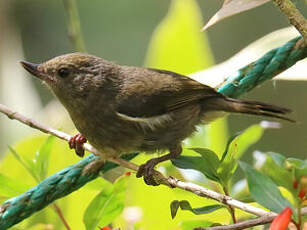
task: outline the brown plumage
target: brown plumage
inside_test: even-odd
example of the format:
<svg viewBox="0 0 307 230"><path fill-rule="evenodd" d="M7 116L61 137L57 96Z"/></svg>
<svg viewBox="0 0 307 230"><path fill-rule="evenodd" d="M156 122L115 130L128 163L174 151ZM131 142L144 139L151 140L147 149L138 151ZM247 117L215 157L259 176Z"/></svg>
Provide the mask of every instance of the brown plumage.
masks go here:
<svg viewBox="0 0 307 230"><path fill-rule="evenodd" d="M248 101L228 98L219 93L214 89L182 75L169 71L119 65L94 56L79 53L75 53L57 57L39 65L26 62L22 62L23 66L30 72L45 82L51 89L68 111L76 127L90 143L104 154L114 156L135 151L151 152L169 150L169 154L151 160L141 166L137 176L144 176L145 182L149 184L156 185L152 177L153 167L158 163L178 156L181 152L181 142L195 131L196 125L209 122L227 112L254 114L290 120L282 115L291 111L289 109L254 101Z"/></svg>

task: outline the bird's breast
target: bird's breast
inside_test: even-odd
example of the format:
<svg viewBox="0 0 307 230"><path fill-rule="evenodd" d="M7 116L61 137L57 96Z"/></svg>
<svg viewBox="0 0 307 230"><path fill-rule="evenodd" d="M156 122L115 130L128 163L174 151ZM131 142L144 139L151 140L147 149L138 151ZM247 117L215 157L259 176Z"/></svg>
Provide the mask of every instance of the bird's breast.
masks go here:
<svg viewBox="0 0 307 230"><path fill-rule="evenodd" d="M94 147L105 154L112 155L119 155L123 153L127 153L132 152L137 150L142 141L142 134L135 129L135 127L119 118L113 111L104 112L90 111L92 112L75 114L71 117L74 123L79 132L83 134Z"/></svg>

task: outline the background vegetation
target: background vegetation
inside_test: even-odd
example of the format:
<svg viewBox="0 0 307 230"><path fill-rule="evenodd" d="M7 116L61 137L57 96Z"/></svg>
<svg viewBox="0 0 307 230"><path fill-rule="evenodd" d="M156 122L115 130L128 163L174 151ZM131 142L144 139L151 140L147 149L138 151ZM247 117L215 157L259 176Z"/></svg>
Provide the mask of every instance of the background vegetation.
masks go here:
<svg viewBox="0 0 307 230"><path fill-rule="evenodd" d="M221 3L210 1L177 0L172 2L163 0L119 0L115 1L78 1L78 6L84 38L88 52L122 64L150 66L167 69L186 74L195 72L227 59L251 42L274 30L288 25L286 20L271 2L261 7L222 22L204 33L199 33L200 28L217 9ZM0 102L43 122L71 133L75 131L65 111L55 102L49 92L36 81L28 77L18 64L19 60L24 59L35 62L41 62L54 56L75 51L68 38L64 7L61 1L42 2L33 0L29 1L0 1L0 80ZM3 156L0 168L3 177L2 184L13 179L15 184L12 188L0 188L0 196L3 201L22 192L36 184L40 180L79 160L67 147L67 143L55 139L46 141L48 137L0 117L0 149ZM215 204L215 202L202 199L178 190L171 190L165 187L152 188L144 185L143 180L138 180L132 175L126 182L125 206L117 208L125 211L112 223L125 229L133 228L148 229L180 229L191 220L213 220L220 223L229 223L230 217L225 208L204 216L197 216L188 212L178 212L177 217L171 221L169 206L173 200L189 200L193 207ZM305 82L279 82L268 82L247 97L289 107L295 110L295 119L300 122L296 125L284 123L282 130L268 130L257 144L248 149L245 155L247 162L251 159L254 150L279 152L289 156L303 156L306 150L306 107L302 98L306 97ZM233 134L259 122L260 118L232 116L227 124L224 120L220 120L206 130L202 128L197 136L187 141L186 145L196 147L208 147L221 156L225 149L227 141ZM72 229L85 229L84 212L90 202L103 188L106 193L114 189L110 183L105 180L96 180L78 191L57 202L66 220ZM12 229L66 229L51 207L33 216ZM188 173L176 170L167 163L163 169L168 174L186 178L211 187L215 185L199 173L192 172ZM43 166L33 163L29 173L7 149L8 143L25 161L48 162ZM142 164L149 156L139 156L135 161ZM296 4L306 13L303 1ZM113 171L108 178L115 177ZM211 137L207 134L211 128ZM123 172L117 170L118 175ZM238 217L244 215L239 212ZM100 226L108 223L102 222Z"/></svg>

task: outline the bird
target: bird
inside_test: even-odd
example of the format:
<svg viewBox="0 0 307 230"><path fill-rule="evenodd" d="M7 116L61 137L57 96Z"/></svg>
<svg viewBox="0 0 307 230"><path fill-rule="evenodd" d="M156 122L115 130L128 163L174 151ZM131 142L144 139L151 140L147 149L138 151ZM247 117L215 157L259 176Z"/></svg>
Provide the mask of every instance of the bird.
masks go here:
<svg viewBox="0 0 307 230"><path fill-rule="evenodd" d="M25 61L21 61L22 66L29 72L43 82L54 94L67 110L79 133L72 137L69 142L70 148L74 148L79 157L84 155L83 144L88 141L106 157L119 157L120 155L137 151L148 153L160 152L159 157L152 158L140 166L136 175L138 177L143 177L146 184L154 186L158 185L153 176L155 166L160 163L181 156L183 140L195 133L197 125L209 123L215 119L229 113L251 114L293 121L284 115L292 110L278 106L255 101L243 100L227 97L220 93L216 89L198 82L184 75L166 70L121 65L86 53L70 53L53 58L40 64L36 64Z"/></svg>

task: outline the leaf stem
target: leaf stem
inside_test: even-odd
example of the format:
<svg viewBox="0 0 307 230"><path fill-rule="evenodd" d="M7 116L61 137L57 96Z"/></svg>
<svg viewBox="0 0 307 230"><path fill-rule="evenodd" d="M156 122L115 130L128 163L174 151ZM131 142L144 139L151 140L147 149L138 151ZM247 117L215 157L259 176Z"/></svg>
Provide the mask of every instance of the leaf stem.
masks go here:
<svg viewBox="0 0 307 230"><path fill-rule="evenodd" d="M302 217L301 206L301 202L298 202L297 208L298 222L296 226L298 230L301 230L302 228Z"/></svg>
<svg viewBox="0 0 307 230"><path fill-rule="evenodd" d="M83 37L82 35L79 17L76 1L74 0L63 0L63 2L65 9L67 13L67 17L68 35L71 41L74 46L75 50L82 52L86 52L86 50Z"/></svg>
<svg viewBox="0 0 307 230"><path fill-rule="evenodd" d="M69 227L68 223L65 218L60 208L57 204L53 204L53 207L55 211L56 212L63 223L65 227L67 230L71 230L70 225Z"/></svg>
<svg viewBox="0 0 307 230"><path fill-rule="evenodd" d="M294 3L290 0L274 0L275 3L286 17L288 18L290 22L301 34L304 38L305 44L307 44L307 21L304 17L296 7Z"/></svg>
<svg viewBox="0 0 307 230"><path fill-rule="evenodd" d="M294 224L297 230L300 230L301 228L298 222L297 222L293 220L291 222Z"/></svg>
<svg viewBox="0 0 307 230"><path fill-rule="evenodd" d="M237 223L235 213L235 209L230 205L226 205L228 206L228 210L232 218L232 220L234 224ZM223 190L226 196L230 196L229 195L228 189L224 186L223 185Z"/></svg>

